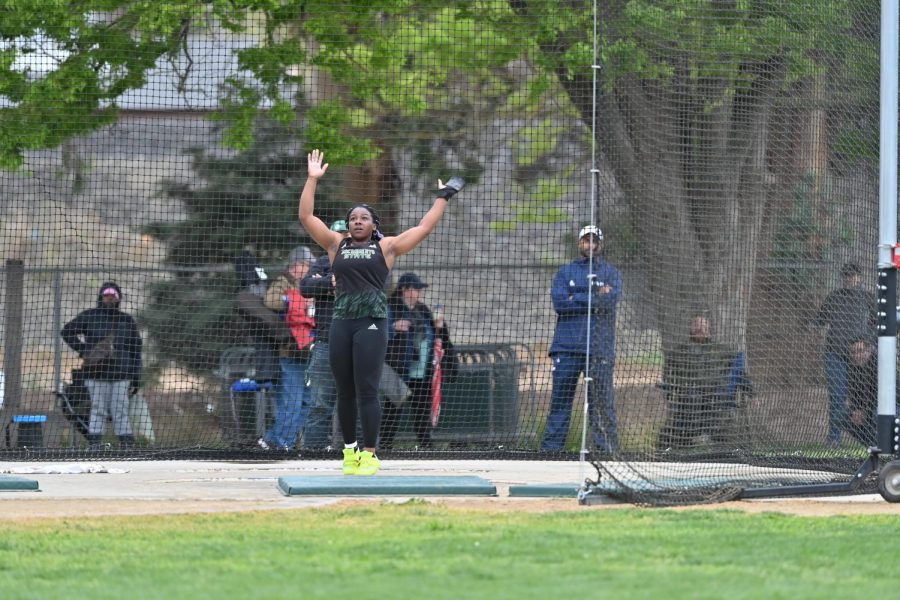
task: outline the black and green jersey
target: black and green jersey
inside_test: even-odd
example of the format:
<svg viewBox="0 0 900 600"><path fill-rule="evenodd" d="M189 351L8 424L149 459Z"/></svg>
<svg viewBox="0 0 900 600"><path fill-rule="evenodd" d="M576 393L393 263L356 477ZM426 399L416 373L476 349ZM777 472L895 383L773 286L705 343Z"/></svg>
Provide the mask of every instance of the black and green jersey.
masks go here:
<svg viewBox="0 0 900 600"><path fill-rule="evenodd" d="M359 246L350 238L346 238L341 242L331 267L336 279L334 319L354 319L363 317L380 318L387 318L387 298L384 290L390 272L378 242L371 241Z"/></svg>

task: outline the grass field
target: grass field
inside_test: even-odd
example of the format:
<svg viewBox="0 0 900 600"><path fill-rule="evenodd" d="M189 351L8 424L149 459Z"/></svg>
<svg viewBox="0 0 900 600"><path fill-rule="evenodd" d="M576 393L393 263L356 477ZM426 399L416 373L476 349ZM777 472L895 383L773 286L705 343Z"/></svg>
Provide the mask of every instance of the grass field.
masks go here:
<svg viewBox="0 0 900 600"><path fill-rule="evenodd" d="M681 511L626 508L542 513L482 511L452 508L414 500L403 504L376 504L253 513L0 521L0 597L9 600L23 598L326 598L383 600L389 598L861 598L892 597L898 587L891 567L900 549L896 516L797 517L771 513L751 514L721 510Z"/></svg>

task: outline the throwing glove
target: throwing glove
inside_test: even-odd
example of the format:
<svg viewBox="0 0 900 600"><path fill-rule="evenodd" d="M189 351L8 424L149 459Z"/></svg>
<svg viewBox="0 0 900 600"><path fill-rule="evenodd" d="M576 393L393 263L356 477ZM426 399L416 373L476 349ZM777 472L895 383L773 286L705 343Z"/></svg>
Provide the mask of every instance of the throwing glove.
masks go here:
<svg viewBox="0 0 900 600"><path fill-rule="evenodd" d="M460 177L454 175L445 185L445 186L438 191L437 196L438 197L448 200L465 186L465 181Z"/></svg>

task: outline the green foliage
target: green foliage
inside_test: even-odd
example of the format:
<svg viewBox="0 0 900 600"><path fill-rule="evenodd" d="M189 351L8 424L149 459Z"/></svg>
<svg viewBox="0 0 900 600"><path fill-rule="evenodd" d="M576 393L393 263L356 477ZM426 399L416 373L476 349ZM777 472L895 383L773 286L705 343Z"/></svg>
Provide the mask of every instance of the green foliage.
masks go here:
<svg viewBox="0 0 900 600"><path fill-rule="evenodd" d="M298 197L305 171L305 153L298 143L299 133L272 122L258 122L251 147L243 153L224 155L193 150L193 168L198 182L190 185L173 181L164 183L162 193L181 201L188 217L181 221L159 221L146 226L142 231L165 243L167 250L165 264L178 268L172 279L151 285L148 303L140 318L159 354L195 372L206 373L217 365L221 352L227 347L246 344L232 307L238 285L233 273L234 260L242 250L252 250L263 264L273 266L272 278L276 276L289 250L300 243L315 246L297 224ZM327 220L335 219L347 207L329 201L333 178L320 185L317 200L317 214Z"/></svg>
<svg viewBox="0 0 900 600"><path fill-rule="evenodd" d="M201 375L207 375L218 365L220 355L226 348L241 345L248 345L243 336L244 330L232 308L238 286L235 276L230 272L218 273L177 274L172 280L155 283L150 286L147 303L139 315L140 324L147 329L153 347L160 356L164 356L167 363L173 363ZM151 365L151 370L155 370L155 365Z"/></svg>
<svg viewBox="0 0 900 600"><path fill-rule="evenodd" d="M238 51L239 66L253 74L254 82L231 78L218 118L227 125L224 142L244 152L253 145L254 123L264 105L271 118L288 127L304 126L310 145L322 148L333 166L363 162L376 156L385 141L423 150L430 141L454 146L454 123L435 125L462 107L489 120L494 114L532 118L515 143L520 167L537 164L555 147L560 117L590 122L586 100L569 96L566 84L593 76L593 3L587 0L514 2L510 0L355 0L336 4L327 0L85 0L76 6L61 0L10 0L0 23L0 92L12 105L0 110L0 167L17 167L27 149L51 147L116 120L115 97L143 84L147 70L166 54L176 54L188 33L211 27L258 36L259 44ZM618 0L600 4L601 84L610 92L634 77L664 86L681 85L685 105L702 106L707 112L728 106L761 77L775 77L781 85L821 72L823 65L816 57L825 39L847 46L843 77L852 79L856 49L869 48L864 63L870 65L872 42L851 33L855 20L878 4L872 0L738 1L724 4L713 0ZM50 73L35 73L13 68L14 61L35 52L36 44L22 42L43 36L53 40L67 53ZM333 95L309 108L287 93L313 73L334 85ZM536 197L518 200L517 214L527 221L551 221L563 216L548 206L547 185ZM872 146L861 144L859 126L840 122L842 152L853 144L860 156ZM529 67L514 78L503 71L515 60ZM700 140L683 146L684 154L695 153ZM518 177L519 183L531 190L532 177ZM108 12L117 18L104 20L91 16ZM472 175L481 167L466 165Z"/></svg>
<svg viewBox="0 0 900 600"><path fill-rule="evenodd" d="M53 147L74 136L87 133L115 121L117 112L111 102L125 91L143 85L146 73L155 63L156 59L170 49L179 29L178 24L196 10L196 2L168 2L161 6L154 2L129 2L125 0L89 0L79 3L79 11L72 11L71 1L12 0L5 3L0 21L0 93L10 104L0 109L0 168L15 169L21 165L23 152L30 149ZM107 21L93 18L96 12L117 10L128 5L128 13L120 19ZM55 50L49 57L44 54L44 46Z"/></svg>
<svg viewBox="0 0 900 600"><path fill-rule="evenodd" d="M247 151L224 156L199 149L193 150L193 169L198 183L187 184L179 181L165 181L161 193L181 201L189 215L188 219L175 223L166 221L149 224L143 231L166 243L168 250L165 263L172 266L185 267L228 263L242 250L250 247L272 258L286 255L287 251L302 240L309 241L296 224L298 193L305 176L305 154L296 141L297 133L267 122L258 126L252 145ZM329 211L327 200L323 200L322 210Z"/></svg>
<svg viewBox="0 0 900 600"><path fill-rule="evenodd" d="M615 215L603 221L603 229L605 238L604 247L604 254L613 264L633 261L641 255L641 239L632 222L626 215Z"/></svg>
<svg viewBox="0 0 900 600"><path fill-rule="evenodd" d="M560 597L661 598L803 598L818 597L857 598L890 597L896 586L879 562L854 560L870 551L872 539L882 539L886 554L895 555L900 545L889 533L896 519L891 515L816 517L717 510L579 509L573 499L558 502L557 511L455 509L423 502L340 505L331 507L224 514L8 520L0 544L0 588L13 591L11 597L63 597L120 598L140 589L142 598L204 597L229 598L279 598L294 594L311 599L366 595L381 598L421 597L426 584L428 599L503 598L539 599ZM302 553L272 551L279 547L302 548Z"/></svg>
<svg viewBox="0 0 900 600"><path fill-rule="evenodd" d="M862 163L876 164L879 153L879 88L872 83L879 81L880 61L880 25L879 20L880 0L859 0L853 4L853 25L841 35L832 36L829 60L835 65L828 72L828 83L841 90L841 96L833 101L834 109L830 111L831 125L835 130L832 151L838 168L857 169Z"/></svg>

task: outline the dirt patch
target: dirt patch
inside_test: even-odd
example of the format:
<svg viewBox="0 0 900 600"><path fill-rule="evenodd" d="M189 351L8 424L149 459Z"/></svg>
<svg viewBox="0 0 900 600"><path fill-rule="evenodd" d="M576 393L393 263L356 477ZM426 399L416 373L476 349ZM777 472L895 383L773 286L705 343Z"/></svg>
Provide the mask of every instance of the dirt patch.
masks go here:
<svg viewBox="0 0 900 600"><path fill-rule="evenodd" d="M121 516L241 512L267 510L296 510L313 507L336 506L356 506L389 502L404 502L408 498L379 497L350 499L332 498L298 499L279 498L271 501L252 501L242 500L222 501L107 499L78 499L0 498L0 521L101 516ZM851 499L808 499L739 501L716 504L645 510L735 510L750 513L777 513L813 517L857 515L900 515L900 504L888 504L878 496L858 496ZM540 513L564 511L605 510L631 508L628 504L578 505L576 499L520 498L426 498L427 502L455 509L475 511Z"/></svg>

